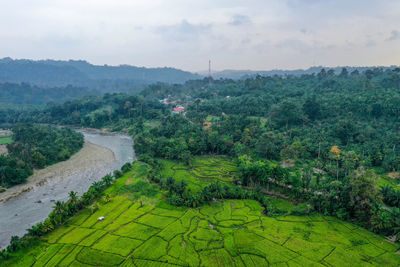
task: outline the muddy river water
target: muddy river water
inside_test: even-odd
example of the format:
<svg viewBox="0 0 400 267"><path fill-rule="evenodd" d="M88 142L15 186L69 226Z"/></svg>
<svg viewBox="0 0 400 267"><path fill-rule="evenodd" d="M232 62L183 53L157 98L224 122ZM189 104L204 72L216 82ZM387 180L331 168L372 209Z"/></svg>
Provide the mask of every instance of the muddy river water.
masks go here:
<svg viewBox="0 0 400 267"><path fill-rule="evenodd" d="M3 248L8 245L11 237L15 235L20 236L24 235L27 229L45 219L51 211L55 201L65 201L68 197L70 191L78 192L79 196L83 194L90 186L94 181L98 181L105 175L120 167L127 162L132 162L135 158L132 139L128 136L116 134L103 134L79 130L85 135L85 146L68 160L48 167L42 170L37 171L33 176L28 179L28 183L18 186L0 194L0 247Z"/></svg>

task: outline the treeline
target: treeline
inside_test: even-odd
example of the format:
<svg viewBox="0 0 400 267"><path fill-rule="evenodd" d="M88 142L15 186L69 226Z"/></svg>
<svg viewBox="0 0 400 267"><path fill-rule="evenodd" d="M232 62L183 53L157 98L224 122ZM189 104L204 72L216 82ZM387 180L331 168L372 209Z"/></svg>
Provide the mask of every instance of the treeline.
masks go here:
<svg viewBox="0 0 400 267"><path fill-rule="evenodd" d="M62 104L54 103L48 103L44 109L23 111L14 109L0 110L0 124L7 125L17 123L46 123L96 128L101 128L107 126L112 128L117 131L131 127L139 117L146 120L159 119L167 109L157 101L148 101L141 96L121 94L106 94L102 97L90 97L68 101Z"/></svg>
<svg viewBox="0 0 400 267"><path fill-rule="evenodd" d="M27 177L33 174L32 168L41 168L67 159L82 148L84 141L83 135L69 128L64 127L60 128L48 126L29 124L17 124L12 128L13 136L13 143L7 145L9 155L0 155L0 185L7 187L25 182Z"/></svg>

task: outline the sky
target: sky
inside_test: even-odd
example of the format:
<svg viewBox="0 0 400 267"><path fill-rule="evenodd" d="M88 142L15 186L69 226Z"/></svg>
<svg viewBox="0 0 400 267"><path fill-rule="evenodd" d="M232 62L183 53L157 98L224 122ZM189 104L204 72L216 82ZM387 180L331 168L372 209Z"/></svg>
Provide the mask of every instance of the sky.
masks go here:
<svg viewBox="0 0 400 267"><path fill-rule="evenodd" d="M116 65L125 64L149 67L173 67L195 72L208 69L208 61L211 60L213 70L233 69L246 69L259 70L307 68L311 66L378 66L400 65L400 0L199 0L195 1L189 0L0 0L0 57L10 57L18 59L82 59L98 65Z"/></svg>

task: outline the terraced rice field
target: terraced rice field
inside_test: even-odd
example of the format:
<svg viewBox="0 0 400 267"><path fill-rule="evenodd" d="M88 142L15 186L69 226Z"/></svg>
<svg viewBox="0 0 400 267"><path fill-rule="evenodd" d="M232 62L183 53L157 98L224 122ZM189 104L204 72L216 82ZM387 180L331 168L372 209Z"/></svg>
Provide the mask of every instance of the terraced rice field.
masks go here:
<svg viewBox="0 0 400 267"><path fill-rule="evenodd" d="M145 179L145 164L135 163L133 173L129 173L115 183L107 192L112 195L112 200L107 203L100 202L100 208L92 214L89 209L83 210L64 225L42 239L38 245L24 252L23 256L2 264L6 266L168 266L371 266L399 266L400 262L399 246L388 242L383 238L349 223L333 218L319 215L311 216L293 216L269 217L262 214L262 207L258 202L251 200L229 200L217 202L194 209L176 207L166 204L161 193L149 201L136 201L125 194L119 195L123 186L134 182L138 179ZM206 168L199 158L200 173L204 176ZM203 183L190 175L185 178L193 181L194 185ZM217 175L219 169L210 169L210 173ZM96 219L101 216L106 217L101 222ZM183 177L185 171L191 173L183 169L180 174Z"/></svg>
<svg viewBox="0 0 400 267"><path fill-rule="evenodd" d="M11 144L13 141L11 137L0 137L0 145Z"/></svg>
<svg viewBox="0 0 400 267"><path fill-rule="evenodd" d="M233 164L229 158L221 157L196 157L192 162L192 166L190 167L178 162L165 160L160 160L163 166L162 175L165 177L172 176L178 181L185 180L192 191L196 192L209 183L214 181L218 181L222 183L230 183L237 174L237 168L234 163Z"/></svg>
<svg viewBox="0 0 400 267"><path fill-rule="evenodd" d="M131 201L124 197L119 196L103 206L93 214L86 210L76 216L64 226L59 228L44 239L40 248L36 253L23 258L24 264L36 266L113 266L117 265L128 266L306 266L365 266L369 264L381 266L397 266L400 262L400 255L395 253L398 247L373 234L333 218L319 216L305 217L297 217L293 216L273 218L262 215L262 208L257 202L250 200L232 200L205 206L198 209L178 209L161 203L157 206L145 205ZM97 219L100 215L105 217L104 221L98 223Z"/></svg>

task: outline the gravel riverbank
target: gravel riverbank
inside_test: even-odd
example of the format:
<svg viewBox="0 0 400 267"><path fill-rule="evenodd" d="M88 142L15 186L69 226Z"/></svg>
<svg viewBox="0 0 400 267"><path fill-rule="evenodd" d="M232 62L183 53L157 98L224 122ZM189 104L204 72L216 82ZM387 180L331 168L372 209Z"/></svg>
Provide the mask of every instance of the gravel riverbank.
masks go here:
<svg viewBox="0 0 400 267"><path fill-rule="evenodd" d="M91 143L86 141L82 149L72 156L69 160L63 161L39 170L35 170L34 174L28 178L26 183L14 186L8 189L4 192L0 194L0 202L5 202L19 195L32 190L37 187L43 186L48 183L53 183L68 178L71 174L84 172L89 169L102 166L109 164L115 160L114 153L109 149Z"/></svg>

